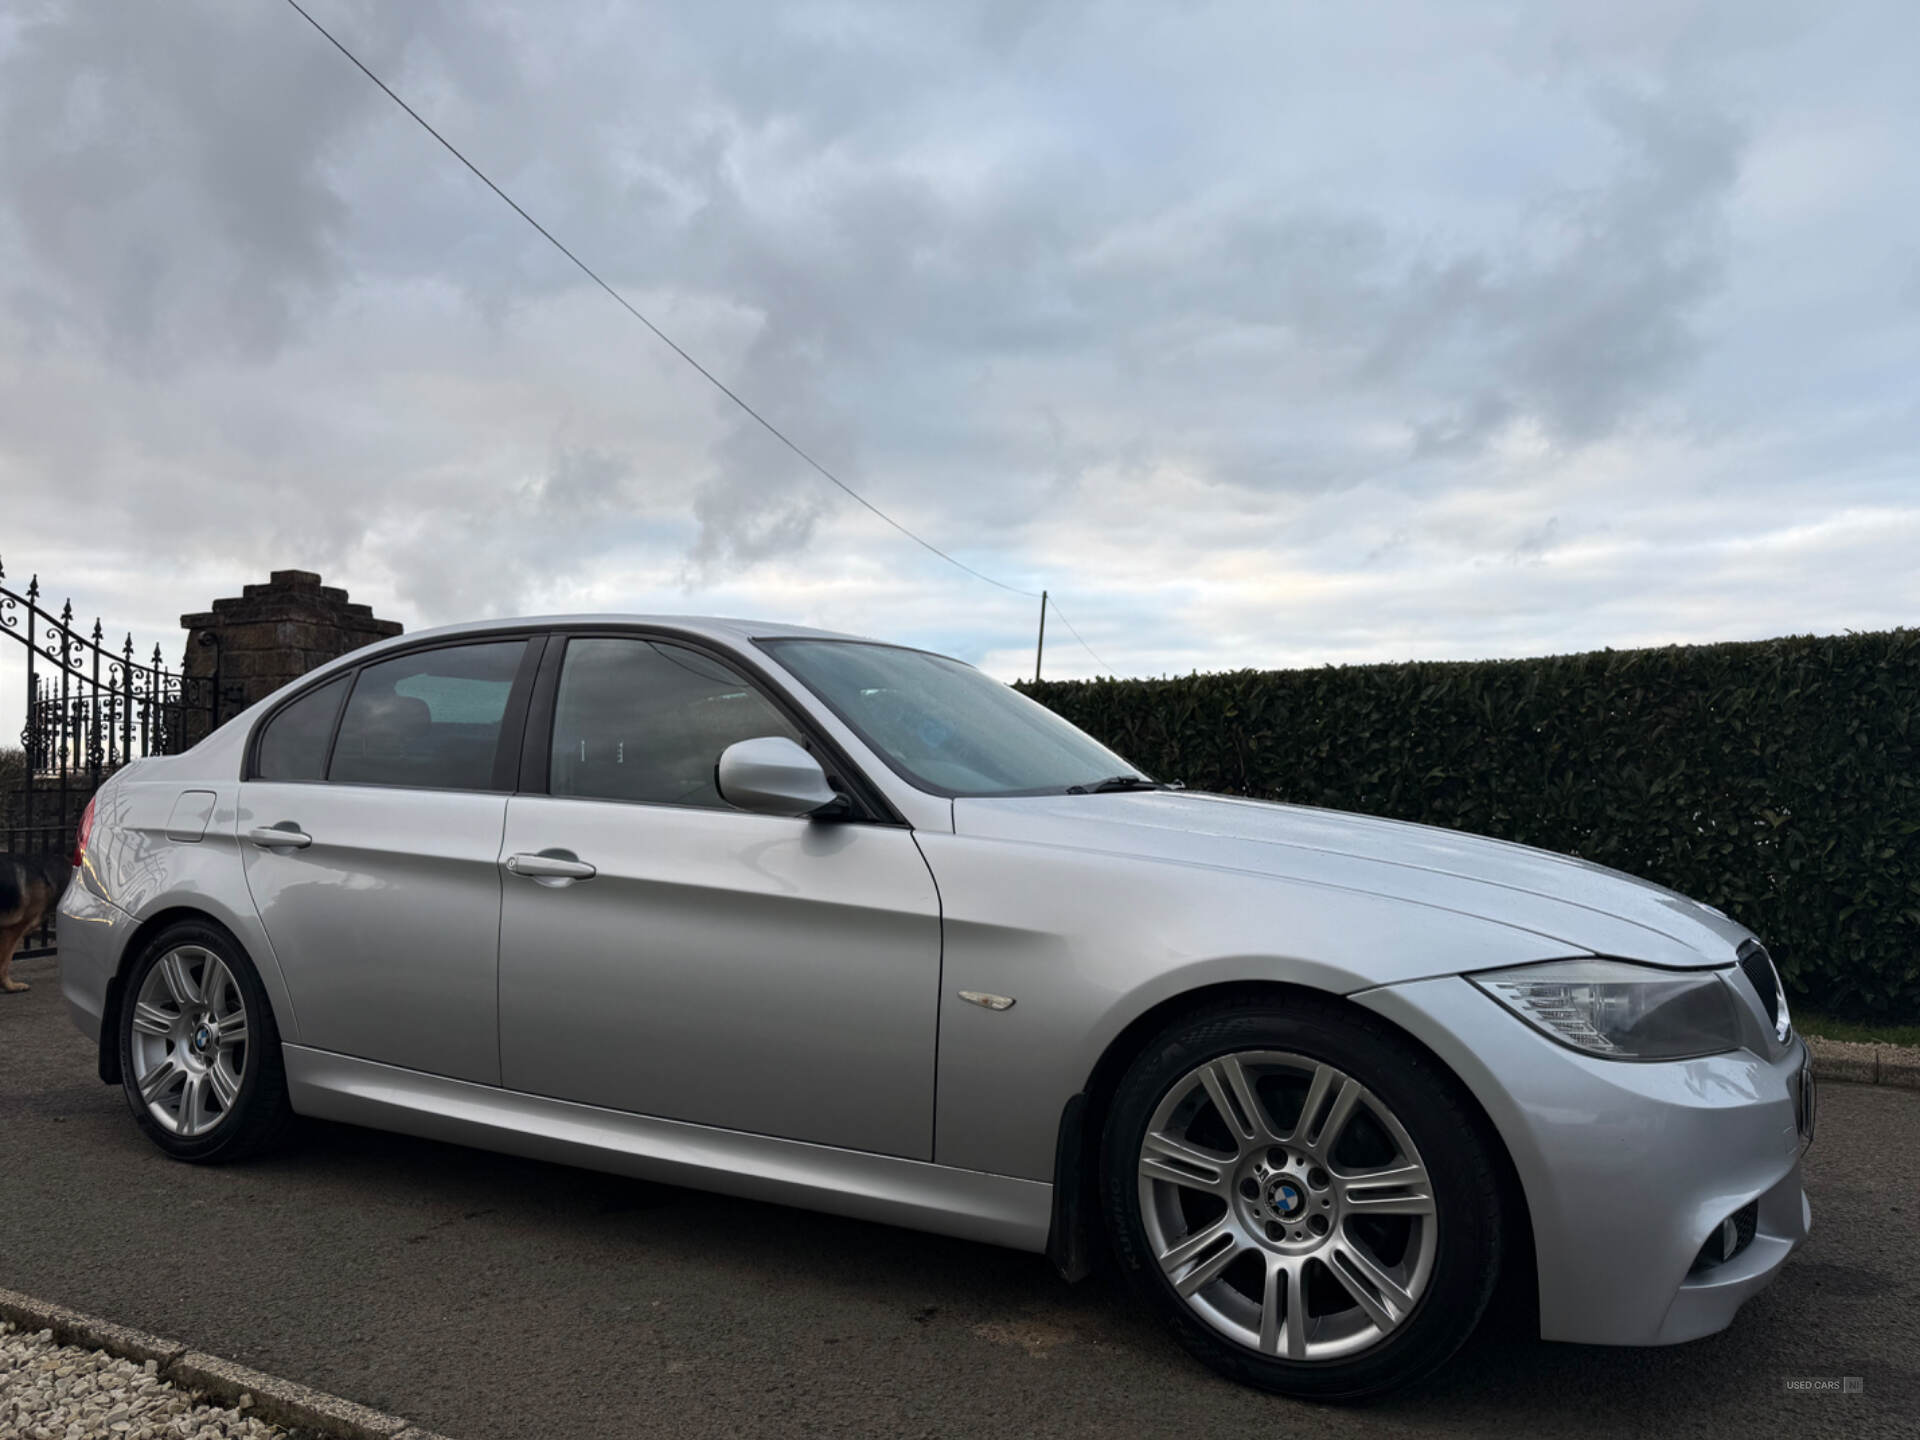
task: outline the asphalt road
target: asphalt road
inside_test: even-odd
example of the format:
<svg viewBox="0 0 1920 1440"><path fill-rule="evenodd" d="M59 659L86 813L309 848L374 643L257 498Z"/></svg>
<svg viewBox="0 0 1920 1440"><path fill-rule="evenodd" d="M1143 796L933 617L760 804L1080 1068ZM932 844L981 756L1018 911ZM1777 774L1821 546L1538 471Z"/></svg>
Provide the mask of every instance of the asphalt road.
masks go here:
<svg viewBox="0 0 1920 1440"><path fill-rule="evenodd" d="M1549 1345L1494 1327L1423 1388L1362 1409L1312 1408L1237 1388L1188 1360L1109 1278L1068 1287L1037 1256L313 1122L284 1155L222 1170L168 1162L135 1132L119 1093L96 1082L91 1049L67 1023L49 959L17 965L33 992L0 998L0 1285L139 1327L413 1419L465 1440L543 1436L940 1435L1406 1436L1920 1436L1920 1092L1828 1085L1808 1172L1816 1228L1810 1240L1728 1333L1675 1349L1635 1351ZM1861 1394L1789 1393L1789 1377L1863 1377Z"/></svg>

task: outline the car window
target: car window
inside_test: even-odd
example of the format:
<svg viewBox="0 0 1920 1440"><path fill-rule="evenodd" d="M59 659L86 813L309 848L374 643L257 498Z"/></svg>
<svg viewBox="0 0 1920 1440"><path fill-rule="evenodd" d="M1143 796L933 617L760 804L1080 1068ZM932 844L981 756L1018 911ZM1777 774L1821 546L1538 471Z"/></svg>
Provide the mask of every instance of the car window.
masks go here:
<svg viewBox="0 0 1920 1440"><path fill-rule="evenodd" d="M517 640L451 647L409 654L361 669L341 722L327 778L334 782L444 789L489 790L504 714L526 641Z"/></svg>
<svg viewBox="0 0 1920 1440"><path fill-rule="evenodd" d="M352 677L349 673L323 685L292 702L275 714L262 730L256 755L255 777L262 780L297 781L317 781L324 778L328 745L343 693Z"/></svg>
<svg viewBox="0 0 1920 1440"><path fill-rule="evenodd" d="M1140 774L1117 754L1034 701L961 662L920 651L865 642L801 639L770 639L759 642L881 754L894 769L919 787L955 797L1054 793L1091 786L1111 777Z"/></svg>
<svg viewBox="0 0 1920 1440"><path fill-rule="evenodd" d="M549 786L552 795L727 808L714 783L715 769L722 751L739 740L768 736L800 738L793 726L735 670L702 654L681 646L633 639L579 638L568 643L558 687L550 759Z"/></svg>

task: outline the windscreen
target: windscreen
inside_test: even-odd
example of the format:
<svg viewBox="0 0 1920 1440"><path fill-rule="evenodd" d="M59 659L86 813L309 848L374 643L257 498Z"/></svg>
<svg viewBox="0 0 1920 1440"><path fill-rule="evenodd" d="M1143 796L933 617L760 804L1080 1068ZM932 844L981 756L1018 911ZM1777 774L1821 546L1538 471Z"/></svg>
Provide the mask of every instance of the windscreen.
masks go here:
<svg viewBox="0 0 1920 1440"><path fill-rule="evenodd" d="M778 638L760 643L900 773L919 787L953 797L1056 793L1139 772L1110 750L1042 706L962 662L915 650L872 643Z"/></svg>

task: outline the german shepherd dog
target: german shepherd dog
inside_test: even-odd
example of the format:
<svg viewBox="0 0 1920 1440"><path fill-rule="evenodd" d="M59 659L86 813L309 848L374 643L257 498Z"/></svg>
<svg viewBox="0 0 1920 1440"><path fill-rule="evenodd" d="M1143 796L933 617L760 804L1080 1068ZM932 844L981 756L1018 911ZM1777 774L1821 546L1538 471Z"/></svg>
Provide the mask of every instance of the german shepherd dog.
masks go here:
<svg viewBox="0 0 1920 1440"><path fill-rule="evenodd" d="M67 858L56 854L23 857L0 852L0 992L15 993L29 989L28 983L11 978L9 972L16 948L27 934L35 929L60 900L73 870Z"/></svg>

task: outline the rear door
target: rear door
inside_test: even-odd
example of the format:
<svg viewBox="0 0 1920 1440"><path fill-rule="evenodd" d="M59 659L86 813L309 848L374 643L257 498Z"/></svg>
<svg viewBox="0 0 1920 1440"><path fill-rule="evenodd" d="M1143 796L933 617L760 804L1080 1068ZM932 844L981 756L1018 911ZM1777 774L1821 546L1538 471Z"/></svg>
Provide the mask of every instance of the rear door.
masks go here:
<svg viewBox="0 0 1920 1440"><path fill-rule="evenodd" d="M299 698L268 719L260 734L239 802L239 829L249 887L289 988L302 1043L338 1053L465 1080L499 1083L497 978L501 837L540 640L517 636L429 648L374 662Z"/></svg>
<svg viewBox="0 0 1920 1440"><path fill-rule="evenodd" d="M550 786L533 777L508 804L504 858L514 868L574 869L576 875L507 873L502 911L500 979L502 1079L507 1088L668 1118L922 1159L931 1158L940 943L938 894L910 830L900 824L814 821L740 812L721 800L713 781L718 755L733 741L778 733L809 742L794 720L731 663L686 645L625 635L555 638L529 727L532 768L550 772Z"/></svg>

